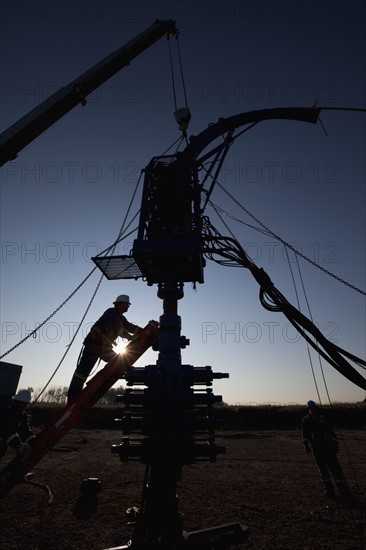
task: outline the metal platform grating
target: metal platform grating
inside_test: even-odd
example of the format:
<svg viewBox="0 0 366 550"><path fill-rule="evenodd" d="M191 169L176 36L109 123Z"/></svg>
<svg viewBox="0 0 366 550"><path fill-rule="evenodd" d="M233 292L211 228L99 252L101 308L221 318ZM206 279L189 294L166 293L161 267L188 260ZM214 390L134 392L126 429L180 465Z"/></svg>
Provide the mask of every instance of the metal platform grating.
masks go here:
<svg viewBox="0 0 366 550"><path fill-rule="evenodd" d="M133 257L125 255L121 256L111 256L95 257L91 259L103 273L107 279L111 280L122 279L136 279L143 276Z"/></svg>

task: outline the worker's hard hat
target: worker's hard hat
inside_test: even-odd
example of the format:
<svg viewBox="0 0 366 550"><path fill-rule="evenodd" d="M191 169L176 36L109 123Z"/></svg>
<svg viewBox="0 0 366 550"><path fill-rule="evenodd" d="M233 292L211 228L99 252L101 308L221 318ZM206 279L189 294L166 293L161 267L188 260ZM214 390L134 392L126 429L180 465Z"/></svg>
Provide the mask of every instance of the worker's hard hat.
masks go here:
<svg viewBox="0 0 366 550"><path fill-rule="evenodd" d="M124 295L119 295L116 299L114 303L114 304L119 303L128 303L130 306L130 300L128 295L126 295L122 294Z"/></svg>
<svg viewBox="0 0 366 550"><path fill-rule="evenodd" d="M312 408L316 408L317 406L315 402L311 400L310 399L307 403L307 408L312 409Z"/></svg>
<svg viewBox="0 0 366 550"><path fill-rule="evenodd" d="M25 403L29 403L31 400L31 394L30 390L26 389L22 389L24 390L19 390L15 396L12 397L13 401L16 401Z"/></svg>

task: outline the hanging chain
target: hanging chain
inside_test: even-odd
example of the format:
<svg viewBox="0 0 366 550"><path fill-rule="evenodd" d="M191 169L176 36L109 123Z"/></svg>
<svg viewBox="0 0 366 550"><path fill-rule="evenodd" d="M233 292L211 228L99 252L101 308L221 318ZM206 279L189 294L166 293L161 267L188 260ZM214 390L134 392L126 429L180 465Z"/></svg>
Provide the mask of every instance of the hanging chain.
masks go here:
<svg viewBox="0 0 366 550"><path fill-rule="evenodd" d="M366 291L362 290L326 269L318 264L313 260L309 258L295 248L273 232L259 220L253 215L242 205L217 181L217 184L233 201L253 219L273 237L280 242L287 248L293 251L295 254L333 278L357 292L365 296L366 296Z"/></svg>
<svg viewBox="0 0 366 550"><path fill-rule="evenodd" d="M96 266L70 295L66 298L64 302L59 306L37 327L25 337L15 345L6 352L0 356L0 360L22 344L29 338L36 335L37 331L41 328L69 301L84 284L89 278L92 274L97 268Z"/></svg>

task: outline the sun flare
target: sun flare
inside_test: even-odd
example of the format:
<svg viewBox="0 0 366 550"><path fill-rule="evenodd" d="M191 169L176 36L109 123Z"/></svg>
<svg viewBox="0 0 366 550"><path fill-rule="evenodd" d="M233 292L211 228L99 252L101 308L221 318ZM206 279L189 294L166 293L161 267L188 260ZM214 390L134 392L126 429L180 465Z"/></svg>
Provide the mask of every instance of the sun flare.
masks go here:
<svg viewBox="0 0 366 550"><path fill-rule="evenodd" d="M115 353L119 354L123 354L128 343L128 341L125 341L120 338L117 341L116 345L113 346L113 349Z"/></svg>

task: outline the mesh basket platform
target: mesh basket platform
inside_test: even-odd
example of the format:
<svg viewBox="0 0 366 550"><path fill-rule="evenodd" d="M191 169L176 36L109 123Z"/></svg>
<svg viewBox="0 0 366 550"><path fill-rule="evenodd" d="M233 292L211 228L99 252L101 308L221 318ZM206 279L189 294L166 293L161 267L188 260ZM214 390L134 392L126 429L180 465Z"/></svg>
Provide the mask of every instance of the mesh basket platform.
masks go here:
<svg viewBox="0 0 366 550"><path fill-rule="evenodd" d="M91 259L103 273L107 279L111 280L124 279L137 279L143 276L133 257L125 255L118 256L111 256L95 257Z"/></svg>

